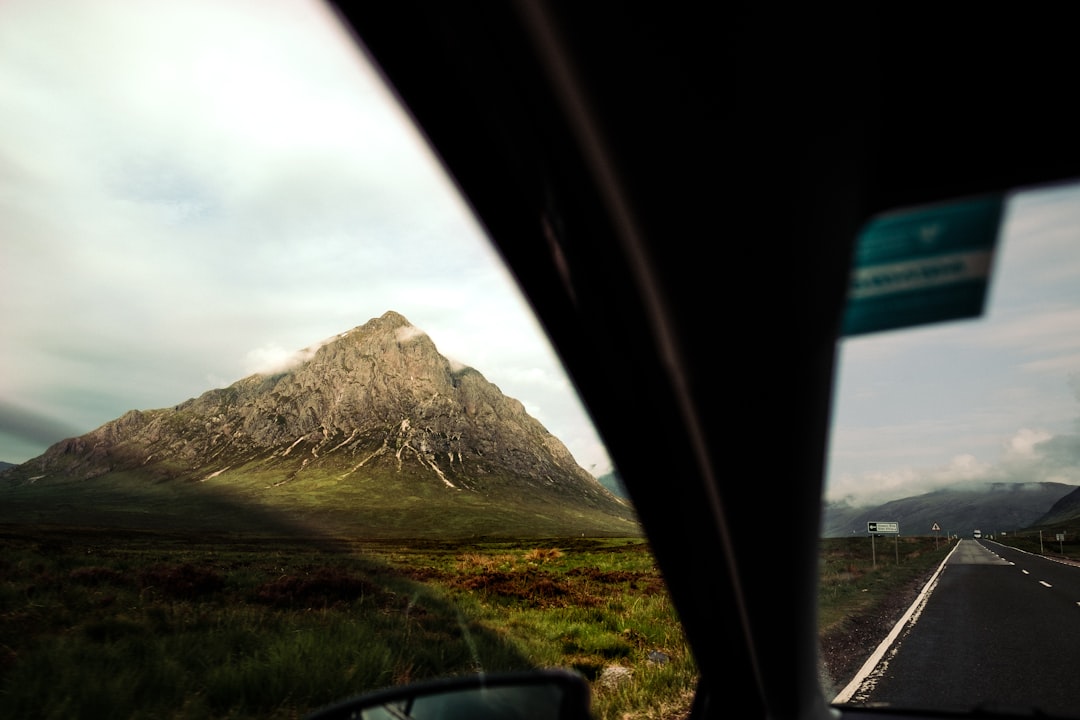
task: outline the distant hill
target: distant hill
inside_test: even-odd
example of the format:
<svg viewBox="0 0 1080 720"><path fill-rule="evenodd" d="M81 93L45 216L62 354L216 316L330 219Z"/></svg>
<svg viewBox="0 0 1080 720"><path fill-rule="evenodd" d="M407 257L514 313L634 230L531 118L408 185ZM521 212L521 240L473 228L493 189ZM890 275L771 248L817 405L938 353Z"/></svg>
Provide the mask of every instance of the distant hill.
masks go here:
<svg viewBox="0 0 1080 720"><path fill-rule="evenodd" d="M0 472L8 468L16 466L14 465L16 464L6 462L0 461Z"/></svg>
<svg viewBox="0 0 1080 720"><path fill-rule="evenodd" d="M963 489L941 490L870 507L857 507L844 503L826 504L823 508L822 537L838 537L866 533L867 521L899 521L902 535L930 535L935 522L946 533L968 536L977 528L987 533L1019 530L1040 523L1054 505L1068 495L1076 495L1077 487L1060 483L1042 482L1038 483L988 483Z"/></svg>
<svg viewBox="0 0 1080 720"><path fill-rule="evenodd" d="M615 469L613 471L598 477L598 482L614 495L622 499L629 499L629 496L621 477Z"/></svg>
<svg viewBox="0 0 1080 720"><path fill-rule="evenodd" d="M1039 526L1051 526L1080 520L1080 488L1076 488L1058 500L1053 505L1035 524Z"/></svg>
<svg viewBox="0 0 1080 720"><path fill-rule="evenodd" d="M39 457L0 473L0 520L14 516L44 521L236 529L266 525L375 537L521 536L641 533L632 510L577 464L563 444L474 368L453 368L428 337L399 314L390 312L300 353L294 366L276 373L254 375L169 408L129 412L83 436L58 442Z"/></svg>

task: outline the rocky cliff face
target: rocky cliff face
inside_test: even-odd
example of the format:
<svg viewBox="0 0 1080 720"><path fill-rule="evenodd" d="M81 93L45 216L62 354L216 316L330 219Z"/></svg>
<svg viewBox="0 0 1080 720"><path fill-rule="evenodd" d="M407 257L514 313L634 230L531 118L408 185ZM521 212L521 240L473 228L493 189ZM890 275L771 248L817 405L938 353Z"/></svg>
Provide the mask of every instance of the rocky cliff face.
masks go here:
<svg viewBox="0 0 1080 720"><path fill-rule="evenodd" d="M202 481L256 468L281 470L279 484L316 473L344 482L375 476L438 484L449 492L483 492L497 486L547 496L627 515L627 508L578 465L562 443L526 412L521 403L504 395L473 368L454 370L428 337L397 313L390 312L303 353L297 365L273 375L254 375L168 409L133 411L83 436L65 440L6 475L13 480L90 479L109 473L135 470L156 481Z"/></svg>

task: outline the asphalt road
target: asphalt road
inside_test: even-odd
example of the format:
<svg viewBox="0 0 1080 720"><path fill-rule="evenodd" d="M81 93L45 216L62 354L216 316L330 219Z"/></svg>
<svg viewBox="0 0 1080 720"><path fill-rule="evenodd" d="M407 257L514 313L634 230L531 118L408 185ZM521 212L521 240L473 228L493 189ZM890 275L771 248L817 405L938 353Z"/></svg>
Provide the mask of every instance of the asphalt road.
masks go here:
<svg viewBox="0 0 1080 720"><path fill-rule="evenodd" d="M1080 705L1080 568L1020 552L990 541L960 540L925 597L917 602L908 620L871 672L859 681L847 702L860 706L967 711L977 707L993 711L1026 711L1035 708L1052 715L1074 716Z"/></svg>

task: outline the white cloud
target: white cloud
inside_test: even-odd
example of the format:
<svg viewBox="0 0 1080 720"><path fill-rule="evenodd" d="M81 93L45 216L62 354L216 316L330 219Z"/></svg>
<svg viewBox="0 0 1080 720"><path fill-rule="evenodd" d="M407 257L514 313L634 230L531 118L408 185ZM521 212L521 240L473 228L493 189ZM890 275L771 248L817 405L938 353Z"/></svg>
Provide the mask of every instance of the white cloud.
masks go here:
<svg viewBox="0 0 1080 720"><path fill-rule="evenodd" d="M1029 458L1033 456L1037 445L1051 439L1052 435L1048 432L1044 430L1035 430L1027 428L1021 428L1006 444L1006 451L1007 455L1015 458Z"/></svg>
<svg viewBox="0 0 1080 720"><path fill-rule="evenodd" d="M253 349L246 354L246 366L245 375L258 374L273 374L286 371L298 365L311 357L311 353L305 350L297 351L286 350L276 343L272 343Z"/></svg>
<svg viewBox="0 0 1080 720"><path fill-rule="evenodd" d="M399 328L395 334L395 339L402 344L407 343L415 339L427 335L422 330L410 325Z"/></svg>

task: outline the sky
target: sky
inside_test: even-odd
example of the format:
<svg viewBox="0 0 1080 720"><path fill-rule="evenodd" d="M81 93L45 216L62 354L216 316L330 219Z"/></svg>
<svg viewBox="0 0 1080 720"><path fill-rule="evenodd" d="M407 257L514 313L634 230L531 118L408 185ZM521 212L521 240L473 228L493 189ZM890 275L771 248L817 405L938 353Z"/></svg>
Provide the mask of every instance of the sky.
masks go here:
<svg viewBox="0 0 1080 720"><path fill-rule="evenodd" d="M542 333L469 212L375 72L325 7L301 0L161 1L3 0L0 14L0 461L24 462L61 439L87 432L131 409L166 407L279 364L291 354L395 309L428 334L445 356L481 371L565 443L582 466L598 475L611 469L610 460ZM1080 480L1080 189L1059 188L1018 194L1008 203L985 318L867 336L841 342L827 474L826 497L866 503L984 481Z"/></svg>
<svg viewBox="0 0 1080 720"><path fill-rule="evenodd" d="M0 5L0 384L0 461L23 462L64 438L87 432L131 409L163 408L279 364L291 354L395 309L428 334L444 356L480 371L563 441L583 467L597 475L611 470L611 461L537 323L456 190L366 59L324 6L299 0L161 1L4 0Z"/></svg>
<svg viewBox="0 0 1080 720"><path fill-rule="evenodd" d="M1009 198L994 261L986 311L984 317L846 339L840 345L827 476L826 499L870 504L946 488L960 488L986 482L1053 481L1080 485L1080 185L1018 191Z"/></svg>

